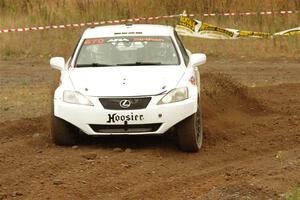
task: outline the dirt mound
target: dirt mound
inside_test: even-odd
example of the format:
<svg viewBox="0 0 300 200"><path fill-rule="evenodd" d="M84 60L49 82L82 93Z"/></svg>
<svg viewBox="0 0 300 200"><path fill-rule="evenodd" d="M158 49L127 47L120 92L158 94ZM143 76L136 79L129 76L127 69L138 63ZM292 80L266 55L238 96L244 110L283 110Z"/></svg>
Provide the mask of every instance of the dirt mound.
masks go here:
<svg viewBox="0 0 300 200"><path fill-rule="evenodd" d="M249 121L254 117L265 113L267 109L265 107L260 101L252 96L249 92L248 88L232 78L230 75L219 73L205 73L201 74L202 94L202 102L204 122L204 129L205 133L206 141L211 144L217 141L228 140L236 133L231 132L231 134L227 133L233 128L245 123L245 122Z"/></svg>
<svg viewBox="0 0 300 200"><path fill-rule="evenodd" d="M212 73L205 73L201 75L202 91L202 97L204 102L205 102L203 106L207 108L213 109L213 111L219 111L223 112L229 110L232 112L234 110L238 110L242 112L246 112L249 114L256 114L264 110L264 108L260 102L249 94L248 88L237 81L234 80L230 75L219 73L218 74Z"/></svg>

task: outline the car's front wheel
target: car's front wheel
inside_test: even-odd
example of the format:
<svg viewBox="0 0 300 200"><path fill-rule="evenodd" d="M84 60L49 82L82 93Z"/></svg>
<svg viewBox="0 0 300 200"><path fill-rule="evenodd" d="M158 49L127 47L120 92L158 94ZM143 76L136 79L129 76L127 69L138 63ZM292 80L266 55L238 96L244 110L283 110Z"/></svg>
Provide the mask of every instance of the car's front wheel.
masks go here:
<svg viewBox="0 0 300 200"><path fill-rule="evenodd" d="M196 113L187 118L178 124L177 129L177 135L179 147L182 151L189 152L198 152L200 149L202 145L203 135L202 114L201 108L198 104L198 109Z"/></svg>
<svg viewBox="0 0 300 200"><path fill-rule="evenodd" d="M69 123L59 118L52 115L51 130L51 134L52 140L56 145L65 146L70 146L75 145L78 141L78 130L76 127Z"/></svg>

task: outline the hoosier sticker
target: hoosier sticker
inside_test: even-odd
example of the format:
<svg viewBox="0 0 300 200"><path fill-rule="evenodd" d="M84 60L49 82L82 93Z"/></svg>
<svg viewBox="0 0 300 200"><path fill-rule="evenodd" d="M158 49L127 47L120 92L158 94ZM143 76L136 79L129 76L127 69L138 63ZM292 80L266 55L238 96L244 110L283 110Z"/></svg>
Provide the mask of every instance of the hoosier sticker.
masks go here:
<svg viewBox="0 0 300 200"><path fill-rule="evenodd" d="M132 113L127 115L119 115L116 113L112 114L108 114L108 118L107 123L126 122L125 121L129 122L130 121L142 121L144 120L144 116L142 115L136 115Z"/></svg>

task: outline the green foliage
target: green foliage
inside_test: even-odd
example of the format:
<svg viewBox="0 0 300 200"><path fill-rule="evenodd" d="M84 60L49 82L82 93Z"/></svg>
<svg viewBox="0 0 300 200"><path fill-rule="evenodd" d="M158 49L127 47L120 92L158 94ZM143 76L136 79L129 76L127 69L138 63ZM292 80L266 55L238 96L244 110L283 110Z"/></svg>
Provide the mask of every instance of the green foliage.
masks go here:
<svg viewBox="0 0 300 200"><path fill-rule="evenodd" d="M286 195L286 200L300 200L300 188L296 188L292 193Z"/></svg>

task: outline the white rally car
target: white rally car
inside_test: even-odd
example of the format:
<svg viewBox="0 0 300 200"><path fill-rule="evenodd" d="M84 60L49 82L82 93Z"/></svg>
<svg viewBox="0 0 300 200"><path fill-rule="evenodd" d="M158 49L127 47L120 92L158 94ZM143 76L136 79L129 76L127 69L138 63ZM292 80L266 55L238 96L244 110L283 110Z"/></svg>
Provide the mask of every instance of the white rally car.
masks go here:
<svg viewBox="0 0 300 200"><path fill-rule="evenodd" d="M179 147L184 151L195 152L201 148L203 135L202 117L200 105L200 78L198 70L198 66L206 62L206 54L192 54L184 48L173 27L158 25L113 25L86 29L71 58L65 63L64 58L60 57L51 58L50 63L52 67L61 71L60 86L55 90L51 133L54 143L61 145L75 145L78 141L78 135L83 133L91 136L114 135L136 135L149 134L158 135L167 132L170 128L176 127Z"/></svg>

